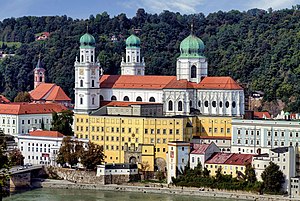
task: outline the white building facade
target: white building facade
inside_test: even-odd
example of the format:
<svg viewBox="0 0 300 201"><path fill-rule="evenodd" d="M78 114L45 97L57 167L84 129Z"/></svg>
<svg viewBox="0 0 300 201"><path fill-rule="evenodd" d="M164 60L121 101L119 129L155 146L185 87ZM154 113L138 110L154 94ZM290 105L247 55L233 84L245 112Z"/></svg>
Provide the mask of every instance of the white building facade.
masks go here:
<svg viewBox="0 0 300 201"><path fill-rule="evenodd" d="M172 183L172 177L176 178L177 176L177 172L183 170L184 170L185 166L187 166L189 162L190 144L190 143L178 141L172 141L168 143L167 165L167 184Z"/></svg>
<svg viewBox="0 0 300 201"><path fill-rule="evenodd" d="M268 153L270 149L281 147L291 146L298 147L299 143L300 129L300 122L296 121L272 120L255 120L237 119L233 119L232 122L232 149L231 147L233 153L242 153L253 154Z"/></svg>
<svg viewBox="0 0 300 201"><path fill-rule="evenodd" d="M66 109L64 106L56 104L40 104L18 103L13 103L11 104L0 104L0 128L5 134L9 134L15 136L19 134L24 134L29 133L30 130L41 129L42 127L47 130L50 130L52 121L52 112L60 112Z"/></svg>
<svg viewBox="0 0 300 201"><path fill-rule="evenodd" d="M256 176L258 181L262 181L261 175L268 166L269 166L270 162L272 162L278 165L280 170L282 171L285 177L285 181L282 187L283 191L286 191L290 193L290 189L291 177L295 177L296 173L296 157L294 149L294 147L290 146L288 147L282 147L271 149L270 149L268 154L263 154L256 156L253 157L252 165L255 169Z"/></svg>

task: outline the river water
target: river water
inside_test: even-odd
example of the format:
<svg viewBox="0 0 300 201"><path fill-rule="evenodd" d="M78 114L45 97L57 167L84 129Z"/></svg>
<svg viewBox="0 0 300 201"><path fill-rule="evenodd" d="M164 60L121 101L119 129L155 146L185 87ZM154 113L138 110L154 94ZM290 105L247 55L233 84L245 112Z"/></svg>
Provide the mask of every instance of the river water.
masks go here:
<svg viewBox="0 0 300 201"><path fill-rule="evenodd" d="M204 197L186 196L175 195L159 194L142 193L122 192L105 191L93 190L85 190L63 189L51 189L41 188L43 189L38 189L21 193L15 194L3 199L3 201L192 201L190 200L197 201L229 201L229 199L217 199Z"/></svg>

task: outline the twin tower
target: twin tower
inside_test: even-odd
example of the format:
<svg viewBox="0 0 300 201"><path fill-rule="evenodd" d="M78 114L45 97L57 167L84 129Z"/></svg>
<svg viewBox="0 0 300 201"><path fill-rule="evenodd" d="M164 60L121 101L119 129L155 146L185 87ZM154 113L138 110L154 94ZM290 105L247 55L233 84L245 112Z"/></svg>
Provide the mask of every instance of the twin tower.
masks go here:
<svg viewBox="0 0 300 201"><path fill-rule="evenodd" d="M87 33L80 37L80 55L79 60L76 56L75 67L75 106L74 111L78 114L87 114L100 107L100 81L103 71L100 67L100 65L95 56L95 39L91 34ZM180 45L181 56L177 59L176 70L176 74L177 80L185 80L199 84L202 78L207 76L207 62L205 57L203 56L204 44L201 40L192 33L188 37L183 40ZM121 65L121 76L125 75L138 76L145 76L145 65L144 58L141 58L140 46L141 42L139 38L133 34L126 39L126 56L122 58Z"/></svg>

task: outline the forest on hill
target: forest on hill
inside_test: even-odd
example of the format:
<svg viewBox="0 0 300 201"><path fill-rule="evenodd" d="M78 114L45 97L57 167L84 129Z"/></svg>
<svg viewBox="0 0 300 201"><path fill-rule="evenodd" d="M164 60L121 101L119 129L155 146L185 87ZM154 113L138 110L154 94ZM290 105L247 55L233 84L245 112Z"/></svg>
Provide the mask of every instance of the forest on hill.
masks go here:
<svg viewBox="0 0 300 201"><path fill-rule="evenodd" d="M6 58L0 61L0 91L10 99L14 98L19 91L30 91L33 87L33 70L37 62L39 53L41 53L42 63L46 71L48 82L54 82L62 87L68 95L74 98L74 64L75 58L79 53L79 39L86 31L88 25L88 30L97 40L96 50L100 62L105 74L120 74L120 62L125 53L125 39L136 29L140 30L139 36L142 43L142 53L145 58L147 74L175 75L176 60L179 55L179 46L181 41L190 34L190 26L193 22L195 34L202 39L206 47L205 54L208 59L210 76L229 76L248 87L249 91L259 90L265 93L264 100L269 102L280 100L286 103L286 110L300 113L300 4L290 9L278 10L279 11L254 9L242 12L234 10L227 12L219 11L206 16L202 13L187 15L166 11L159 14L149 14L143 9L138 9L136 16L129 18L124 14L111 17L105 12L95 16L91 15L88 20L75 19L65 16L25 17L4 19L0 24L0 49L7 53L15 53L15 56ZM35 33L50 32L50 37L43 41L35 41Z"/></svg>

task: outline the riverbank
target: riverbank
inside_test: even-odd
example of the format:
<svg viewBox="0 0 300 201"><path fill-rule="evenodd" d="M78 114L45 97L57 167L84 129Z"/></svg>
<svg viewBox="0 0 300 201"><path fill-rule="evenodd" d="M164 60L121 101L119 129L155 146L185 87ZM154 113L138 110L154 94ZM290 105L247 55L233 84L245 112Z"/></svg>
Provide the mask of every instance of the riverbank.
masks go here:
<svg viewBox="0 0 300 201"><path fill-rule="evenodd" d="M300 199L288 198L283 196L261 195L257 195L249 193L231 192L215 190L204 190L196 188L178 187L169 187L164 185L156 184L147 184L137 183L125 185L107 185L89 184L85 184L75 183L64 180L47 180L42 183L42 187L45 188L73 189L80 189L97 190L112 191L129 192L152 193L161 194L184 195L188 195L208 197L221 198L233 199L240 200L265 201L277 201L281 200L285 201L292 200L298 200Z"/></svg>

